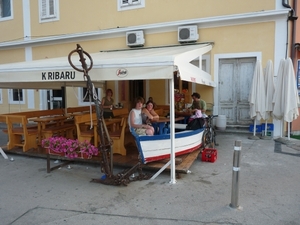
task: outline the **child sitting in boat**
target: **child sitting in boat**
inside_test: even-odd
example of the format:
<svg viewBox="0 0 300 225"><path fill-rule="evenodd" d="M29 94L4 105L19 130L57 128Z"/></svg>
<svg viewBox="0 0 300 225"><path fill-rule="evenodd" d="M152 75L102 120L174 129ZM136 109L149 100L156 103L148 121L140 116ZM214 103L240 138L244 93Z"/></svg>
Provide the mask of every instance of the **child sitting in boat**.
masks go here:
<svg viewBox="0 0 300 225"><path fill-rule="evenodd" d="M196 118L202 118L203 116L201 110L196 109L195 112L195 114L191 116L190 117L188 121L189 122L190 122Z"/></svg>
<svg viewBox="0 0 300 225"><path fill-rule="evenodd" d="M143 124L142 119L142 108L144 101L145 100L141 97L137 97L135 102L136 104L135 108L132 109L129 114L128 119L128 123L131 133L133 130L139 135L154 135L154 129L151 125L145 124Z"/></svg>

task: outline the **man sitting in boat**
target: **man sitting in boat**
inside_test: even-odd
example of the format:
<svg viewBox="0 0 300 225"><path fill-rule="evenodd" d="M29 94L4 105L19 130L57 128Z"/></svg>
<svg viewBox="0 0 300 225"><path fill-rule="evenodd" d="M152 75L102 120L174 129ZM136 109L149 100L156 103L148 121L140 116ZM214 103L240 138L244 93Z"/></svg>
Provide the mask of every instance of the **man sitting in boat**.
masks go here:
<svg viewBox="0 0 300 225"><path fill-rule="evenodd" d="M205 116L206 118L206 113L205 115L206 109L206 103L203 99L202 101L200 94L196 92L195 92L191 95L193 100L192 105L190 108L192 113L194 114L196 110L201 110L201 112L204 118Z"/></svg>
<svg viewBox="0 0 300 225"><path fill-rule="evenodd" d="M143 124L147 124L151 125L151 121L149 120L158 119L159 117L159 115L155 112L154 108L154 104L153 101L149 100L148 100L145 107L142 110L142 118Z"/></svg>
<svg viewBox="0 0 300 225"><path fill-rule="evenodd" d="M131 132L134 130L138 135L154 135L154 129L151 125L145 124L143 124L142 119L142 108L144 101L145 100L141 97L137 97L135 101L136 105L135 108L132 109L129 114L128 120L128 124Z"/></svg>

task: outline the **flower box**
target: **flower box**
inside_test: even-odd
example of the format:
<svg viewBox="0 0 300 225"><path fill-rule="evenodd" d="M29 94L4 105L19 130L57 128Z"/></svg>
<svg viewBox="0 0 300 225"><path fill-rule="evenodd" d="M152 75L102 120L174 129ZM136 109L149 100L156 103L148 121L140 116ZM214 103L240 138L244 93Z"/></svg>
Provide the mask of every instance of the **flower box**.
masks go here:
<svg viewBox="0 0 300 225"><path fill-rule="evenodd" d="M90 159L94 155L98 155L98 148L89 143L88 141L80 142L77 140L68 139L64 137L51 137L42 140L42 147L46 148L48 149L48 153L52 155L57 155L73 159L74 158Z"/></svg>

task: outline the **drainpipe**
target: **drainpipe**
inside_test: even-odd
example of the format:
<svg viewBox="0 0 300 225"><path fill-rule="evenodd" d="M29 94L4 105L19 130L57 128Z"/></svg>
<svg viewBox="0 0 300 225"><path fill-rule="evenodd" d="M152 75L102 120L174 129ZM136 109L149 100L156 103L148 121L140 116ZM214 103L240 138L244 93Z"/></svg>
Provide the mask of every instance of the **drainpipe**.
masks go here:
<svg viewBox="0 0 300 225"><path fill-rule="evenodd" d="M286 53L285 58L287 58L288 46L289 41L288 28L289 21L292 21L292 32L291 36L292 36L291 54L291 58L293 61L294 63L295 53L295 39L296 31L295 33L296 27L295 19L296 21L298 18L295 14L295 10L287 3L285 2L290 0L282 0L282 5L287 8L291 9L288 17L287 24L287 30L286 49ZM295 5L296 0L294 0L294 7Z"/></svg>
<svg viewBox="0 0 300 225"><path fill-rule="evenodd" d="M297 22L293 21L293 32L292 30L293 35L292 46L291 45L292 49L291 48L292 52L292 57L294 65L297 65L296 51L298 51L297 47L296 46L296 34L297 28L296 23ZM293 0L293 4L294 10L293 9L294 15L298 15L297 14L297 0ZM297 16L293 16L295 17ZM296 67L297 69L297 66Z"/></svg>

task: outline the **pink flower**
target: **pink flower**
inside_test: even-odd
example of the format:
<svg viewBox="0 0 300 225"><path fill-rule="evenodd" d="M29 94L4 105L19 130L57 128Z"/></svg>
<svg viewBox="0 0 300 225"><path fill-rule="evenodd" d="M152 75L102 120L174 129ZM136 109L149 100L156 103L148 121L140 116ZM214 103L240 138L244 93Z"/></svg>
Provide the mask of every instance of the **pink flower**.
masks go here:
<svg viewBox="0 0 300 225"><path fill-rule="evenodd" d="M57 153L64 153L66 157L71 158L71 159L81 157L85 155L89 158L90 158L94 155L98 155L98 148L88 142L89 141L80 142L77 140L68 139L64 137L49 137L51 138L43 139L42 142L42 147L51 149L53 151Z"/></svg>

